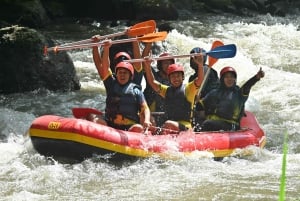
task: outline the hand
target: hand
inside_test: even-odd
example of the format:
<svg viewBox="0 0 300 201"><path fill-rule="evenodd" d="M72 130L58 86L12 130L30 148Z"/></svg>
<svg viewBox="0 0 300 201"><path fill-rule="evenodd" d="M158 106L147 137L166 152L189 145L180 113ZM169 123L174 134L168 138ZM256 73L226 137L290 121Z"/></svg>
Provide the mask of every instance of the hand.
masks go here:
<svg viewBox="0 0 300 201"><path fill-rule="evenodd" d="M143 126L145 129L146 129L152 126L152 123L149 121L144 121Z"/></svg>
<svg viewBox="0 0 300 201"><path fill-rule="evenodd" d="M195 63L199 66L199 65L203 65L203 54L202 54L198 56L193 56L192 58ZM199 53L202 53L202 49L201 52Z"/></svg>
<svg viewBox="0 0 300 201"><path fill-rule="evenodd" d="M99 42L101 38L101 36L99 35L95 35L91 37L92 41L95 42Z"/></svg>
<svg viewBox="0 0 300 201"><path fill-rule="evenodd" d="M153 60L151 57L147 56L145 58L144 56L144 61L146 65L146 67L150 67Z"/></svg>
<svg viewBox="0 0 300 201"><path fill-rule="evenodd" d="M103 41L103 45L104 49L106 47L111 47L112 43L112 40L110 39L106 39Z"/></svg>
<svg viewBox="0 0 300 201"><path fill-rule="evenodd" d="M260 66L260 70L257 72L256 77L258 80L264 77L265 74L261 67Z"/></svg>

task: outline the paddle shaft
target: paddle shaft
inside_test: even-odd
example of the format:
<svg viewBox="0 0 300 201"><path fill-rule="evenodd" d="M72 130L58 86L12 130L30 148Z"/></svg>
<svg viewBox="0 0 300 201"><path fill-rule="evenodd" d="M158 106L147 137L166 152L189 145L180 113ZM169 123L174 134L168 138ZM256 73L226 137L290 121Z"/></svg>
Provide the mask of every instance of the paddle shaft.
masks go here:
<svg viewBox="0 0 300 201"><path fill-rule="evenodd" d="M205 76L201 84L197 94L195 98L195 104L200 100L201 92L206 85L207 81L211 71L212 66L218 61L218 59L213 57L209 57L209 61L208 68L205 74ZM212 45L212 50L218 47L223 46L224 46L223 42L222 42L218 40L216 41L214 41Z"/></svg>
<svg viewBox="0 0 300 201"><path fill-rule="evenodd" d="M205 53L195 53L191 54L175 55L159 57L145 58L136 59L126 60L127 62L134 63L139 62L143 62L147 60L157 60L155 61L163 60L167 60L176 58L180 58L198 56L203 55L203 56L207 55L211 57L218 58L216 59L223 58L230 58L235 56L236 52L236 46L233 44L229 44L231 45L225 45L217 47L210 51Z"/></svg>
<svg viewBox="0 0 300 201"><path fill-rule="evenodd" d="M181 131L173 130L171 129L158 127L154 126L150 126L150 129L153 130L154 130L153 133L154 135L158 135L165 134L163 135L168 134L179 134L180 132Z"/></svg>
<svg viewBox="0 0 300 201"><path fill-rule="evenodd" d="M210 74L211 69L209 66L206 72L202 82L199 89L197 94L195 98L195 104L200 100L201 92L205 86L207 82L208 78Z"/></svg>
<svg viewBox="0 0 300 201"><path fill-rule="evenodd" d="M109 38L118 37L118 36L127 35L133 37L146 34L155 32L156 26L156 22L153 20L149 20L147 21L141 22L134 25L124 31L111 34L103 35L102 37L100 34L99 39L101 40ZM82 40L74 42L64 44L60 45L61 47L64 46L79 45L78 44L90 43L94 41L90 38L88 39Z"/></svg>
<svg viewBox="0 0 300 201"><path fill-rule="evenodd" d="M209 78L212 66L218 61L218 59L213 57L209 57L209 61L208 68L206 72L202 82L198 91L195 97L194 102L193 109L193 113L191 113L191 118L192 124L196 125L196 120L195 116L196 112L196 106L200 99L202 90L206 86L208 78ZM218 40L216 41L214 41L211 48L213 50L221 46L224 46L223 42L222 42ZM235 56L235 53L234 54Z"/></svg>
<svg viewBox="0 0 300 201"><path fill-rule="evenodd" d="M88 114L92 114L103 115L106 113L100 111L100 110L93 108L73 108L72 111L74 117L77 118L85 118ZM163 115L166 113L162 112L151 112L152 115Z"/></svg>
<svg viewBox="0 0 300 201"><path fill-rule="evenodd" d="M68 43L60 45L59 47L65 47L78 45L92 43L93 41L94 40L90 38L90 39L81 40L76 42ZM121 36L126 34L126 31L122 32L120 32L106 35L100 36L97 38L100 40L104 40L104 39L116 37Z"/></svg>
<svg viewBox="0 0 300 201"><path fill-rule="evenodd" d="M75 42L63 44L58 47L66 47L70 46L70 47L72 46L84 44L88 44L93 42L93 39L87 39L83 40ZM106 39L120 36L125 35L128 31L127 29L126 31L110 34L105 35L101 36L98 37L99 40L103 40ZM149 26L147 27L136 28L136 29L149 28L151 27Z"/></svg>
<svg viewBox="0 0 300 201"><path fill-rule="evenodd" d="M54 52L65 50L79 49L84 48L88 48L96 46L101 46L105 43L103 42L95 42L97 43L92 43L80 44L67 46L59 46L48 48L46 49L49 51L56 51ZM112 44L117 44L130 42L137 41L139 40L136 38L128 38L130 39L126 39L116 40L112 41Z"/></svg>
<svg viewBox="0 0 300 201"><path fill-rule="evenodd" d="M167 34L167 32L155 32L157 33L152 33L144 35L144 36L132 38L116 40L111 41L112 44L117 44L131 42L135 41L148 42L153 42L163 40L166 38ZM84 48L88 48L96 46L100 46L104 44L106 42L101 41L101 42L90 43L74 45L66 46L58 46L44 49L44 54L47 54L48 51L52 51L56 52L64 50L68 50Z"/></svg>

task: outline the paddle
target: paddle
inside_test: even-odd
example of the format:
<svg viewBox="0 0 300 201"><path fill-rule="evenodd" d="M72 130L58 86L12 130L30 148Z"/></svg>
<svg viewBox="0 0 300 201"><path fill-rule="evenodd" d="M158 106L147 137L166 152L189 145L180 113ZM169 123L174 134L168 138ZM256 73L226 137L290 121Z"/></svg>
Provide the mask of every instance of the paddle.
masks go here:
<svg viewBox="0 0 300 201"><path fill-rule="evenodd" d="M175 55L159 57L145 58L136 59L126 60L126 61L131 63L142 62L146 61L147 59L154 60L167 60L175 58L181 58L195 56L203 55L207 55L216 59L227 58L231 58L235 56L236 54L236 46L233 44L228 44L230 45L225 45L219 46L205 53L198 53L179 55Z"/></svg>
<svg viewBox="0 0 300 201"><path fill-rule="evenodd" d="M212 45L211 50L215 49L217 47L222 46L224 45L222 41L218 40L214 41ZM211 67L218 61L218 59L213 57L209 56L208 61L208 66Z"/></svg>
<svg viewBox="0 0 300 201"><path fill-rule="evenodd" d="M193 107L194 114L193 112L191 118L194 125L196 125L196 121L195 117L196 109L197 102L200 100L200 96L201 92L205 86L207 82L212 67L218 60L217 58L211 57L209 55L208 68L206 72L202 82L196 95L195 94L195 99ZM223 42L222 42L218 40L214 41L212 45L211 50L214 50L219 47L224 46Z"/></svg>
<svg viewBox="0 0 300 201"><path fill-rule="evenodd" d="M180 132L181 131L173 130L171 129L158 127L154 126L150 126L150 130L152 131L153 135L160 135L175 134L179 134Z"/></svg>
<svg viewBox="0 0 300 201"><path fill-rule="evenodd" d="M101 40L109 38L111 38L119 36L126 35L130 37L134 37L144 35L150 33L152 33L156 31L156 22L153 20L149 20L147 21L141 22L134 25L122 32L115 33L101 36L98 38ZM74 42L63 44L59 45L62 47L63 46L68 46L81 44L92 43L93 41L91 38L83 40Z"/></svg>
<svg viewBox="0 0 300 201"><path fill-rule="evenodd" d="M203 80L201 84L197 94L195 98L195 104L199 101L200 97L200 94L203 89L204 88L207 81L212 67L218 60L217 58L211 57L209 55L208 68L206 72ZM223 42L222 42L218 40L217 40L213 42L211 49L213 50L219 47L224 46Z"/></svg>
<svg viewBox="0 0 300 201"><path fill-rule="evenodd" d="M104 113L94 108L72 108L72 112L74 117L79 119L84 118L89 114L92 114L103 115ZM151 125L151 130L154 130L155 135L156 134L162 134L162 131L165 134L177 134L180 132L174 130L163 128L152 126ZM148 129L150 128L146 128L144 132L143 132L146 136L148 133Z"/></svg>
<svg viewBox="0 0 300 201"><path fill-rule="evenodd" d="M94 108L72 108L72 113L75 118L85 118L88 114L92 114L103 115L104 113ZM151 112L151 114L156 115L162 115L165 113L163 112Z"/></svg>
<svg viewBox="0 0 300 201"><path fill-rule="evenodd" d="M167 36L167 32L163 31L163 32L150 33L143 36L132 38L116 40L112 41L112 44L117 44L131 42L136 41L148 43L151 42L155 42L164 40ZM91 43L74 45L66 46L58 46L47 48L46 46L44 49L44 54L47 55L49 51L52 51L56 53L59 51L66 50L70 50L84 48L88 48L96 46L100 46L104 44L106 42L100 41L102 42Z"/></svg>

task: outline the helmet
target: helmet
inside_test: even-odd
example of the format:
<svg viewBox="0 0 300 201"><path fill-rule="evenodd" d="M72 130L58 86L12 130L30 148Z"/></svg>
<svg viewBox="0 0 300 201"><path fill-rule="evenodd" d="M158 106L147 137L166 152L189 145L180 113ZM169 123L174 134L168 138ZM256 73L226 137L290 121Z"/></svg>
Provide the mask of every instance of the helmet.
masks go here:
<svg viewBox="0 0 300 201"><path fill-rule="evenodd" d="M206 53L206 50L205 49L198 47L193 48L190 52L190 54L196 53L200 53L202 50L202 53ZM196 63L192 61L192 57L190 57L190 67L194 69L195 70L199 69L198 68L198 67ZM205 54L203 58L203 64L205 64L207 60L207 55Z"/></svg>
<svg viewBox="0 0 300 201"><path fill-rule="evenodd" d="M169 66L167 70L167 73L168 77L171 73L178 72L182 72L184 75L184 67L178 64L173 64L169 65Z"/></svg>
<svg viewBox="0 0 300 201"><path fill-rule="evenodd" d="M157 63L157 67L160 71L162 67L162 64L163 60L159 60ZM162 53L161 55L158 56L160 57L173 56L171 54L164 52L166 53ZM174 58L171 58L167 60L171 60L173 65L175 63L175 59Z"/></svg>
<svg viewBox="0 0 300 201"><path fill-rule="evenodd" d="M220 72L220 77L221 79L223 75L228 72L232 72L235 76L235 78L237 78L237 74L235 69L233 67L227 66L223 68Z"/></svg>
<svg viewBox="0 0 300 201"><path fill-rule="evenodd" d="M116 64L122 61L126 60L130 60L131 58L129 54L125 52L118 52L114 57L114 63L116 63Z"/></svg>
<svg viewBox="0 0 300 201"><path fill-rule="evenodd" d="M117 73L117 71L119 68L123 68L129 70L131 74L132 77L134 74L134 69L131 63L127 62L119 62L115 68L115 73Z"/></svg>

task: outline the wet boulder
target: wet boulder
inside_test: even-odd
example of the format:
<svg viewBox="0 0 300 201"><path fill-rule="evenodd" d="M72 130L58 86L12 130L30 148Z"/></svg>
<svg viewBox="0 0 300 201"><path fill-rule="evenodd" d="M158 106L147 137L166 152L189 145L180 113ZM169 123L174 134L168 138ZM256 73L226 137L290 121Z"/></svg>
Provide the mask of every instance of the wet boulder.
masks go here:
<svg viewBox="0 0 300 201"><path fill-rule="evenodd" d="M80 89L80 85L78 77L77 78L74 65L68 54L64 52L57 54L49 54L48 56L44 56L43 49L45 45L49 46L54 45L53 41L43 35L36 30L24 27L15 26L0 28L0 62L1 66L0 77L0 93L6 94L11 93L30 91L43 88L54 91L71 91Z"/></svg>

